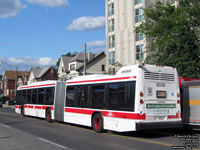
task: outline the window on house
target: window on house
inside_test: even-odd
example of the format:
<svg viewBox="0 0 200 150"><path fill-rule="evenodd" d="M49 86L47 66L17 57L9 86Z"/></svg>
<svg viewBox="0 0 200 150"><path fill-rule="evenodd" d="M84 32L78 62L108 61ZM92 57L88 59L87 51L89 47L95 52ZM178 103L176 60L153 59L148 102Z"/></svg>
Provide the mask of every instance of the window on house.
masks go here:
<svg viewBox="0 0 200 150"><path fill-rule="evenodd" d="M110 16L114 15L114 3L112 3L108 5L108 16Z"/></svg>
<svg viewBox="0 0 200 150"><path fill-rule="evenodd" d="M111 66L108 70L108 74L113 75L115 75L115 68L111 68Z"/></svg>
<svg viewBox="0 0 200 150"><path fill-rule="evenodd" d="M142 3L142 0L135 0L135 5Z"/></svg>
<svg viewBox="0 0 200 150"><path fill-rule="evenodd" d="M102 65L102 71L105 71L105 65Z"/></svg>
<svg viewBox="0 0 200 150"><path fill-rule="evenodd" d="M111 65L115 64L115 52L109 52L109 65Z"/></svg>
<svg viewBox="0 0 200 150"><path fill-rule="evenodd" d="M135 10L135 21L136 23L144 21L143 20L143 7L141 7Z"/></svg>
<svg viewBox="0 0 200 150"><path fill-rule="evenodd" d="M109 24L108 31L110 32L114 31L114 19L110 19L112 20L109 20Z"/></svg>
<svg viewBox="0 0 200 150"><path fill-rule="evenodd" d="M140 32L136 32L136 38L135 36L136 40L137 41L143 40L143 34Z"/></svg>
<svg viewBox="0 0 200 150"><path fill-rule="evenodd" d="M144 59L144 54L143 49L144 51L144 46L142 43L141 45L137 45L136 48L136 60Z"/></svg>
<svg viewBox="0 0 200 150"><path fill-rule="evenodd" d="M168 0L167 2L170 4L175 4L175 0Z"/></svg>
<svg viewBox="0 0 200 150"><path fill-rule="evenodd" d="M109 48L111 48L115 47L115 35L111 35L113 36L109 36Z"/></svg>
<svg viewBox="0 0 200 150"><path fill-rule="evenodd" d="M70 66L70 70L75 70L75 64L71 64Z"/></svg>

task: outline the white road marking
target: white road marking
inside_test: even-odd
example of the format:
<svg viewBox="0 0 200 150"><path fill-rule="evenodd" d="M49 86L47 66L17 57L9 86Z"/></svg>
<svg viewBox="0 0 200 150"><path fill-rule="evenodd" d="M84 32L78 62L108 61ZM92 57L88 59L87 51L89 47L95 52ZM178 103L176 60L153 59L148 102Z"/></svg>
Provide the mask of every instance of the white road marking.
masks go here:
<svg viewBox="0 0 200 150"><path fill-rule="evenodd" d="M56 146L61 148L66 149L67 147L61 145L50 141L42 138L37 138L42 141Z"/></svg>
<svg viewBox="0 0 200 150"><path fill-rule="evenodd" d="M0 122L0 126L1 125L7 128L9 128L11 127L4 124L1 124Z"/></svg>

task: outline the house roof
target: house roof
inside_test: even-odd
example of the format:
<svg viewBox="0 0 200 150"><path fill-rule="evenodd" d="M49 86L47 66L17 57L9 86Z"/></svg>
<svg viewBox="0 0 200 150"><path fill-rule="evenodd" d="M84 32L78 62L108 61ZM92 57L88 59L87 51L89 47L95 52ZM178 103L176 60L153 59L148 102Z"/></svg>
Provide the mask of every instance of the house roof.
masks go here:
<svg viewBox="0 0 200 150"><path fill-rule="evenodd" d="M3 77L4 80L5 76L6 76L7 79L10 80L14 80L16 77L16 75L19 76L24 74L28 74L30 72L24 71L17 71L5 70Z"/></svg>
<svg viewBox="0 0 200 150"><path fill-rule="evenodd" d="M33 67L32 66L31 71L33 74L36 79L40 73L41 72L43 68L37 67Z"/></svg>
<svg viewBox="0 0 200 150"><path fill-rule="evenodd" d="M100 57L104 55L105 57L105 55L104 51L101 52L96 54L93 59L92 59L86 63L86 66L90 64L96 60ZM83 69L83 65L80 66L80 67L75 70L79 70Z"/></svg>
<svg viewBox="0 0 200 150"><path fill-rule="evenodd" d="M80 53L70 59L69 62L80 61L84 61L84 53ZM88 54L87 52L86 57L87 61L88 60L89 56L92 60L94 56L94 54L90 53Z"/></svg>
<svg viewBox="0 0 200 150"><path fill-rule="evenodd" d="M72 60L72 57L68 56L61 56L61 60L63 61L65 71L66 70L68 70L68 65L71 58Z"/></svg>
<svg viewBox="0 0 200 150"><path fill-rule="evenodd" d="M61 58L63 62L65 71L68 71L69 69L68 64L71 62L80 61L84 61L84 53L81 53L77 54L77 55L73 57L67 56L61 56ZM89 57L91 60L97 55L90 53L88 54L87 52L86 56L86 60L88 60Z"/></svg>
<svg viewBox="0 0 200 150"><path fill-rule="evenodd" d="M43 68L37 67L32 67L31 70L33 73L35 78L41 78L49 69L53 67L54 66L50 66L50 67Z"/></svg>

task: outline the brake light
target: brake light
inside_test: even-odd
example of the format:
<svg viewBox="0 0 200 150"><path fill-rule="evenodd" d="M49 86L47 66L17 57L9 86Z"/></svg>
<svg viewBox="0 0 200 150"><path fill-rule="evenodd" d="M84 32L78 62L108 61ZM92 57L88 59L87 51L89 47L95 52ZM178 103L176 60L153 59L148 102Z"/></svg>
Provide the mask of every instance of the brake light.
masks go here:
<svg viewBox="0 0 200 150"><path fill-rule="evenodd" d="M140 104L143 104L144 102L144 100L142 99L140 99Z"/></svg>
<svg viewBox="0 0 200 150"><path fill-rule="evenodd" d="M180 100L177 100L177 103L180 104Z"/></svg>

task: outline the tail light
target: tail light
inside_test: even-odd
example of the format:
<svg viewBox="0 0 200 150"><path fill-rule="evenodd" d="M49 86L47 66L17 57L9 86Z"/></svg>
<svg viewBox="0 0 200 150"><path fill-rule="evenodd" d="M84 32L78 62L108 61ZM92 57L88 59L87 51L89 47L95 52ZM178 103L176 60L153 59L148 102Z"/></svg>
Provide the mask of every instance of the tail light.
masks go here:
<svg viewBox="0 0 200 150"><path fill-rule="evenodd" d="M144 100L142 99L140 99L140 104L143 104L144 102Z"/></svg>

